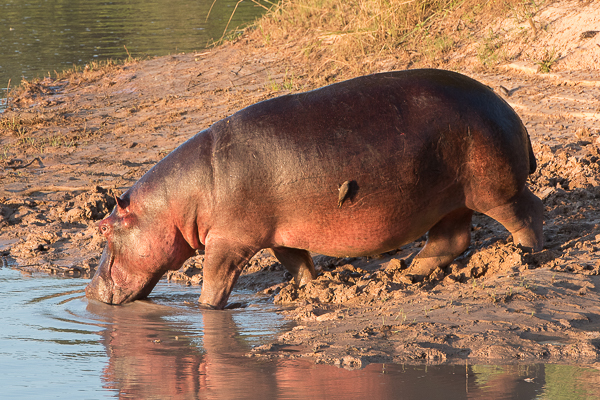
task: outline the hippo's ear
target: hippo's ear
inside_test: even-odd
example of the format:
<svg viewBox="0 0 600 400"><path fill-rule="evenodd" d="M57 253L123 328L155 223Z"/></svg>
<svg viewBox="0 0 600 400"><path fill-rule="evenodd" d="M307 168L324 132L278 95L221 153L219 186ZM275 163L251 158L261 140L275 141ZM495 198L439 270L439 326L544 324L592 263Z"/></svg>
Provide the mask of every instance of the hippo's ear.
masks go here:
<svg viewBox="0 0 600 400"><path fill-rule="evenodd" d="M127 214L129 211L129 202L126 200L122 199L118 196L115 193L115 197L117 208L117 210L119 214Z"/></svg>

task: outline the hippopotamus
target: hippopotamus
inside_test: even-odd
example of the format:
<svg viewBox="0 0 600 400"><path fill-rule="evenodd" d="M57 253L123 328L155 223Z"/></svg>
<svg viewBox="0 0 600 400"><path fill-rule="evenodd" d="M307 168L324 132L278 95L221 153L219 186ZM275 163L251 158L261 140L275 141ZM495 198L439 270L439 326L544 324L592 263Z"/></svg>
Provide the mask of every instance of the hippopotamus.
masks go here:
<svg viewBox="0 0 600 400"><path fill-rule="evenodd" d="M543 203L525 186L528 177L537 167L527 130L514 110L490 88L462 74L442 70L426 69L380 73L356 78L302 93L286 95L251 105L201 131L167 155L119 198L113 212L98 225L107 242L95 275L85 290L87 297L116 305L147 297L162 276L169 270L177 270L188 258L201 251L205 254L200 304L209 308L223 309L244 266L259 250L268 248L301 286L316 277L311 252L337 257L374 255L388 252L428 234L426 243L404 272L413 279L423 278L439 267L446 266L470 246L471 221L474 210L498 221L512 234L513 242L528 251L541 251L543 244Z"/></svg>

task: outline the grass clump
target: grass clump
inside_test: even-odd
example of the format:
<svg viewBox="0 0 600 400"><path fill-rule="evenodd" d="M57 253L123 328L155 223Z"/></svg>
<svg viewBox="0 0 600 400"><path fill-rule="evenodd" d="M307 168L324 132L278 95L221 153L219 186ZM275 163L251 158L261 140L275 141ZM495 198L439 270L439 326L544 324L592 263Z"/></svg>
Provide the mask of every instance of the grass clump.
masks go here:
<svg viewBox="0 0 600 400"><path fill-rule="evenodd" d="M269 82L268 83L267 88L274 92L283 91L291 91L299 89L295 75L292 73L290 73L287 68L281 82L279 82L273 78L269 78Z"/></svg>
<svg viewBox="0 0 600 400"><path fill-rule="evenodd" d="M106 74L128 65L135 64L140 61L140 59L132 57L128 50L125 48L128 55L128 58L121 60L115 60L111 59L95 61L90 62L82 66L75 65L70 69L60 72L54 71L56 81L57 80L69 80L71 84L76 85L93 82L100 79Z"/></svg>
<svg viewBox="0 0 600 400"><path fill-rule="evenodd" d="M451 53L474 36L477 22L483 17L494 18L521 5L522 0L491 0L484 3L472 0L283 0L272 6L269 12L255 23L252 35L266 46L278 48L289 53L284 57L292 63L303 66L309 80L316 84L322 84L378 71L419 66L437 67L450 63ZM493 53L494 44L490 43L486 52Z"/></svg>
<svg viewBox="0 0 600 400"><path fill-rule="evenodd" d="M502 47L502 43L500 37L490 28L487 35L483 39L480 44L477 50L477 55L481 63L485 66L494 65L498 60L498 50Z"/></svg>
<svg viewBox="0 0 600 400"><path fill-rule="evenodd" d="M535 63L539 66L539 72L544 73L548 73L550 72L552 67L560 57L560 55L557 55L555 49L554 49L550 51L546 50L545 54L541 60Z"/></svg>

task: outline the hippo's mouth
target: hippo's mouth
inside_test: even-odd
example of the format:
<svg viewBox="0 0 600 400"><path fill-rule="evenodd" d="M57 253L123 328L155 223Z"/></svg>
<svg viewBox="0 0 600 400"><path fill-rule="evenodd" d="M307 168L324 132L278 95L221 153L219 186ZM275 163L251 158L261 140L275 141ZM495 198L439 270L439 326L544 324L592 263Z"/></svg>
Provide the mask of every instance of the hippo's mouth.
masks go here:
<svg viewBox="0 0 600 400"><path fill-rule="evenodd" d="M127 303L135 300L136 298L134 293L126 293L111 282L95 276L85 289L87 298L97 300L107 304L116 305Z"/></svg>
<svg viewBox="0 0 600 400"><path fill-rule="evenodd" d="M140 274L128 275L119 267L115 265L115 257L113 252L106 246L102 254L99 265L94 276L85 289L87 298L97 300L108 304L117 305L127 303L147 297L161 278L161 274L153 275L144 275Z"/></svg>
<svg viewBox="0 0 600 400"><path fill-rule="evenodd" d="M94 276L85 289L86 297L109 304L117 305L133 301L139 298L134 291L128 290L117 283L113 278L113 269L115 258L111 251L106 246L102 254L99 265ZM121 274L117 274L122 284L123 280Z"/></svg>

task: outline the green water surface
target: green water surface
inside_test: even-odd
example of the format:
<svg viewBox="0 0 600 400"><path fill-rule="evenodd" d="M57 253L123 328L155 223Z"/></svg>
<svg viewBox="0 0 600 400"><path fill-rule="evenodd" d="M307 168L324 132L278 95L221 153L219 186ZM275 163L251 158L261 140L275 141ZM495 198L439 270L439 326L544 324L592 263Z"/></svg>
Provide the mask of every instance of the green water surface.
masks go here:
<svg viewBox="0 0 600 400"><path fill-rule="evenodd" d="M77 66L82 67L93 60L126 59L130 55L134 57L158 56L182 52L202 51L212 41L220 39L230 18L228 34L254 20L265 12L265 8L252 1L224 0L113 0L0 0L0 87L6 88L10 78L12 86L18 85L22 77L29 79L40 77ZM260 1L266 7L270 6L268 2ZM213 7L207 19L210 7Z"/></svg>

